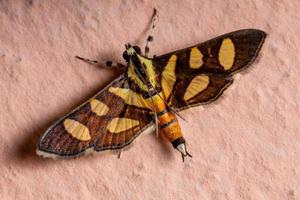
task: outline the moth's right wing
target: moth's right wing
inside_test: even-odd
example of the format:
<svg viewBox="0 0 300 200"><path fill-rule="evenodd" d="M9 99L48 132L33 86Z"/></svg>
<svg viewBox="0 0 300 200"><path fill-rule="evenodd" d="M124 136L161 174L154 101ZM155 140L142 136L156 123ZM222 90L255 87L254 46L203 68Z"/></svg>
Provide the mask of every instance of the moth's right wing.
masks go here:
<svg viewBox="0 0 300 200"><path fill-rule="evenodd" d="M194 46L177 51L154 57L153 63L159 77L164 97L171 107L176 110L180 110L199 105L209 103L217 99L227 87L231 85L233 81L233 75L246 68L252 63L257 56L264 42L267 33L260 30L254 29L246 29L225 34Z"/></svg>
<svg viewBox="0 0 300 200"><path fill-rule="evenodd" d="M120 149L128 145L145 130L151 127L153 117L150 108L150 104L142 98L142 96L130 89L127 79L123 74L104 89L82 105L70 113L63 117L50 127L46 131L39 141L37 147L37 154L47 157L57 158L58 157L73 157L79 155L84 154L88 151L98 151Z"/></svg>

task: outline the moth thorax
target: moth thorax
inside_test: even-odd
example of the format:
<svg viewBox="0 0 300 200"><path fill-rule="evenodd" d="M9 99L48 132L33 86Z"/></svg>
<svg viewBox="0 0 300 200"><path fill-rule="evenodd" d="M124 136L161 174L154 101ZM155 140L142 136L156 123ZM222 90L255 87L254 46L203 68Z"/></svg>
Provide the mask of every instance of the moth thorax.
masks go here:
<svg viewBox="0 0 300 200"><path fill-rule="evenodd" d="M145 83L143 84L150 85L151 85L150 81L147 74L146 67L143 63L141 63L140 59L137 57L139 56L133 55L131 59L132 59L133 67L134 67L134 71L140 79L140 80Z"/></svg>

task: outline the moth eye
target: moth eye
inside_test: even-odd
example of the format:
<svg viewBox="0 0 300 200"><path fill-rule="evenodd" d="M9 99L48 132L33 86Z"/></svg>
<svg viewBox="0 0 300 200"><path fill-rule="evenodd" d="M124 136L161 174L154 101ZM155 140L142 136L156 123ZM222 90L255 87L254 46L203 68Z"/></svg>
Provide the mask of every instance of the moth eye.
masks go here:
<svg viewBox="0 0 300 200"><path fill-rule="evenodd" d="M136 52L137 54L141 54L141 50L140 47L136 46L133 46L133 48Z"/></svg>
<svg viewBox="0 0 300 200"><path fill-rule="evenodd" d="M128 56L127 51L124 51L123 53L123 57L128 63L129 59L129 54Z"/></svg>

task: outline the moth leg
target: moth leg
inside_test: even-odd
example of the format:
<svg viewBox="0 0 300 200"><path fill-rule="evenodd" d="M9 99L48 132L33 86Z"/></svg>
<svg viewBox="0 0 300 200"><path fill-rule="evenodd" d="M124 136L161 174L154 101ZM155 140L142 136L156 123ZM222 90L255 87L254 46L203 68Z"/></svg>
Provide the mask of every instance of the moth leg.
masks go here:
<svg viewBox="0 0 300 200"><path fill-rule="evenodd" d="M75 56L75 58L76 58L83 61L88 63L91 64L100 65L104 65L108 67L114 67L121 68L125 68L125 66L123 64L119 63L115 63L111 61L101 62L102 61L93 60L85 58L79 56Z"/></svg>
<svg viewBox="0 0 300 200"><path fill-rule="evenodd" d="M150 50L149 47L149 43L153 41L153 31L155 27L155 24L157 16L157 10L154 8L152 19L152 23L150 24L152 24L151 31L148 37L147 38L145 49L145 54L144 54L147 58L148 56L148 54Z"/></svg>
<svg viewBox="0 0 300 200"><path fill-rule="evenodd" d="M155 113L155 123L156 137L160 136L159 135L159 131L158 124L158 120L157 113Z"/></svg>
<svg viewBox="0 0 300 200"><path fill-rule="evenodd" d="M122 154L122 150L119 150L117 158L120 159Z"/></svg>
<svg viewBox="0 0 300 200"><path fill-rule="evenodd" d="M158 126L159 120L157 110L155 106L154 99L153 101L152 95L151 97L149 90L148 93L149 94L153 105L154 111L154 115L155 129L156 134L157 138L159 135L159 130Z"/></svg>

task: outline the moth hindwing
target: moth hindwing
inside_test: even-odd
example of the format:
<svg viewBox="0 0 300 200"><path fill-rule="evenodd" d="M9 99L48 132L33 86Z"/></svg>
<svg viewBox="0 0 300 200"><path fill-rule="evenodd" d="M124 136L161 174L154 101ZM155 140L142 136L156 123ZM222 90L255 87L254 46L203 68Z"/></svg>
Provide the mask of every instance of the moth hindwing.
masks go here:
<svg viewBox="0 0 300 200"><path fill-rule="evenodd" d="M90 150L97 151L121 149L127 146L144 131L159 126L166 137L177 150L181 152L183 158L190 155L186 150L185 142L175 114L179 115L177 111L202 104L210 103L218 98L233 81L233 75L249 66L257 56L267 35L262 31L254 29L246 29L229 33L188 48L152 58L146 56L150 49L146 46L146 53L142 55L141 50L136 46L126 45L126 50L123 55L128 65L117 64L117 66L126 67L126 72L119 77L88 101L59 120L46 131L39 141L37 148L37 154L49 157L70 157L80 155ZM82 60L94 63L97 61L76 57ZM113 62L109 62L110 67Z"/></svg>

